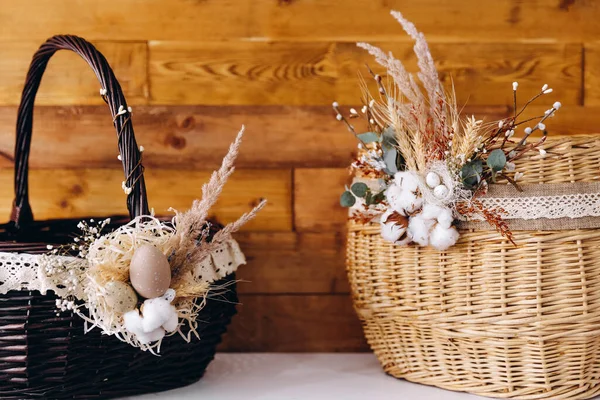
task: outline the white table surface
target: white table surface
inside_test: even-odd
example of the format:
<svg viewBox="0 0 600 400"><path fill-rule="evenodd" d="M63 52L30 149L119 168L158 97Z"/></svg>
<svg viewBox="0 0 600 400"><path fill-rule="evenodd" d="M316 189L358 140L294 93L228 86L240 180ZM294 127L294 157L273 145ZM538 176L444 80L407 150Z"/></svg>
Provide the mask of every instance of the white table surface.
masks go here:
<svg viewBox="0 0 600 400"><path fill-rule="evenodd" d="M210 365L204 377L196 384L183 388L161 393L124 398L131 400L298 400L417 400L421 399L434 400L470 400L485 399L482 397L454 392L395 379L385 375L373 354L347 354L311 353L305 354L257 353L235 354L219 353Z"/></svg>

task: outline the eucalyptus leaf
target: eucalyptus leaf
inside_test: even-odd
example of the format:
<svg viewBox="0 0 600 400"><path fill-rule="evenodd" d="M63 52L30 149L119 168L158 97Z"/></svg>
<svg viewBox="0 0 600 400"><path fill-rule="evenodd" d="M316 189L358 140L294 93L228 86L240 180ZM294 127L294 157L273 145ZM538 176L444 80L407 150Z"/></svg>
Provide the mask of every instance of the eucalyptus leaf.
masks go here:
<svg viewBox="0 0 600 400"><path fill-rule="evenodd" d="M352 185L351 188L352 193L358 197L364 198L366 195L369 188L366 184L361 182L357 182Z"/></svg>
<svg viewBox="0 0 600 400"><path fill-rule="evenodd" d="M489 155L487 159L487 164L492 171L496 172L501 171L505 167L507 159L505 154L503 150L499 149L494 149Z"/></svg>
<svg viewBox="0 0 600 400"><path fill-rule="evenodd" d="M353 194L349 191L345 191L341 196L340 199L340 203L342 207L351 207L355 204L356 200Z"/></svg>
<svg viewBox="0 0 600 400"><path fill-rule="evenodd" d="M367 132L365 133L359 134L357 135L360 141L364 143L365 144L376 142L380 142L381 140L381 136L374 132Z"/></svg>
<svg viewBox="0 0 600 400"><path fill-rule="evenodd" d="M466 187L470 189L474 188L480 184L481 180L481 176L483 172L483 165L481 160L474 160L463 165L461 172L461 176L463 183Z"/></svg>
<svg viewBox="0 0 600 400"><path fill-rule="evenodd" d="M373 197L373 203L377 204L382 202L385 198L385 191L382 191L374 196Z"/></svg>
<svg viewBox="0 0 600 400"><path fill-rule="evenodd" d="M386 172L391 175L392 175L398 172L398 164L397 166L398 152L395 148L383 149L383 159L385 163L386 167Z"/></svg>
<svg viewBox="0 0 600 400"><path fill-rule="evenodd" d="M383 130L382 135L382 147L385 149L394 149L398 144L397 140L396 139L395 131L390 125Z"/></svg>

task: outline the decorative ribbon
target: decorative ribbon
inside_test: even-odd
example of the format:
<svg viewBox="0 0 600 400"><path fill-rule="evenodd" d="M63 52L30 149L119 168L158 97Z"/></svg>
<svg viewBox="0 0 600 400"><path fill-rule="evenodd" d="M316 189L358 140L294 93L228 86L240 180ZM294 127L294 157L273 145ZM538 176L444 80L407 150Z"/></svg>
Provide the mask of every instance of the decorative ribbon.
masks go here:
<svg viewBox="0 0 600 400"><path fill-rule="evenodd" d="M519 191L512 185L490 185L488 193L478 199L485 208L491 209L495 208L504 210L503 217L508 223L511 230L563 230L600 228L600 182L575 182L573 183L555 183L522 185L523 192ZM490 228L489 224L481 217L475 217L468 221L458 221L458 227L464 229L486 230Z"/></svg>

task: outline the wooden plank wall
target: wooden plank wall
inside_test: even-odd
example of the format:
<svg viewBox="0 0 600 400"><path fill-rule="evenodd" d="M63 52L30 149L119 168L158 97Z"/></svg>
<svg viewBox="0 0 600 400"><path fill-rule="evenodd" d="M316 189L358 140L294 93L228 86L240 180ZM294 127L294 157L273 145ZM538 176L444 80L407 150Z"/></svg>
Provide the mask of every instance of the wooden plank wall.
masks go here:
<svg viewBox="0 0 600 400"><path fill-rule="evenodd" d="M0 215L8 216L12 197L12 169L16 107L31 54L44 39L56 33L76 33L94 42L112 64L134 110L133 119L138 141L146 147L145 158L150 203L158 213L165 213L168 207L185 208L200 192L201 184L217 165L242 123L247 125L247 133L236 171L214 213L225 222L233 219L251 207L262 195L270 200L266 210L238 236L250 260L239 276L250 283L239 284L243 304L221 349L236 351L354 351L367 349L350 303L344 269L344 211L338 207L338 196L347 176L345 168L357 143L333 117L329 103L356 104L359 98L357 73L370 58L353 43L368 40L392 51L414 71L416 62L405 34L387 12L398 8L427 35L443 80L456 86L459 101L468 111L494 118L507 114L511 98L511 81L518 80L522 100L547 83L555 89L534 112L559 99L565 105L550 127L552 134L595 133L600 107L600 31L598 2L573 0L495 1L393 0L202 0L107 0L96 2L41 0L22 2L0 0L0 178ZM31 182L35 217L46 218L122 212L125 208L114 132L98 92L99 86L89 68L73 54L58 53L50 64L37 99Z"/></svg>

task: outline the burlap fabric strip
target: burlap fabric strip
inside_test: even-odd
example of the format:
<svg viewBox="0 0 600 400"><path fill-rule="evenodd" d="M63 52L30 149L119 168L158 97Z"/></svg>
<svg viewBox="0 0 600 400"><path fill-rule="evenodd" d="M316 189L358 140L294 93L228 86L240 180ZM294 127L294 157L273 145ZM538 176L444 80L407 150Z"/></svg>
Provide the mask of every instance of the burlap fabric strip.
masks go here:
<svg viewBox="0 0 600 400"><path fill-rule="evenodd" d="M534 184L520 186L523 191L519 191L513 185L491 185L487 194L479 199L486 208L500 208L504 210L503 217L508 223L511 230L564 230L600 228L600 182L576 182L572 183ZM458 222L458 227L462 229L489 230L491 226L481 218Z"/></svg>

